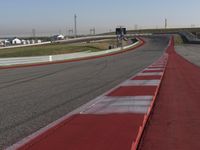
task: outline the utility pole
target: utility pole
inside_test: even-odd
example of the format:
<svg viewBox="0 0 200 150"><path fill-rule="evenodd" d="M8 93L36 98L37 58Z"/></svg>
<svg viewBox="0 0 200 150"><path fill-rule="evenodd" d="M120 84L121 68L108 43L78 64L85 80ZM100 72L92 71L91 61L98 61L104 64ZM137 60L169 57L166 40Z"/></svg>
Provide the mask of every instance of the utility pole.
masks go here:
<svg viewBox="0 0 200 150"><path fill-rule="evenodd" d="M74 35L76 39L77 36L77 15L75 13L74 18Z"/></svg>
<svg viewBox="0 0 200 150"><path fill-rule="evenodd" d="M70 29L68 30L69 34L69 38L72 34L73 36L73 29Z"/></svg>
<svg viewBox="0 0 200 150"><path fill-rule="evenodd" d="M165 17L165 29L167 29L167 19Z"/></svg>
<svg viewBox="0 0 200 150"><path fill-rule="evenodd" d="M68 35L68 27L66 27L66 38Z"/></svg>
<svg viewBox="0 0 200 150"><path fill-rule="evenodd" d="M34 39L36 36L36 30L34 29L32 29L32 35Z"/></svg>
<svg viewBox="0 0 200 150"><path fill-rule="evenodd" d="M95 31L95 27L91 29L90 30L90 35L95 35L96 34Z"/></svg>
<svg viewBox="0 0 200 150"><path fill-rule="evenodd" d="M92 29L90 29L90 35L92 35Z"/></svg>
<svg viewBox="0 0 200 150"><path fill-rule="evenodd" d="M94 36L96 34L96 30L94 26L93 31Z"/></svg>
<svg viewBox="0 0 200 150"><path fill-rule="evenodd" d="M138 31L138 25L136 23L134 26L135 33L139 32Z"/></svg>

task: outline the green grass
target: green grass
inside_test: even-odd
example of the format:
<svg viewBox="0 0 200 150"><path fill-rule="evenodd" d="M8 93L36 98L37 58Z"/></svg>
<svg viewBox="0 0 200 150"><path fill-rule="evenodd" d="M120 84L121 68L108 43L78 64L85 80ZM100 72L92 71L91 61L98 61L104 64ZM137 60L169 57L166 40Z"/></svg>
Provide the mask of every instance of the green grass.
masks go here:
<svg viewBox="0 0 200 150"><path fill-rule="evenodd" d="M36 56L55 55L58 54L64 54L76 52L89 51L87 50L94 51L99 51L107 49L111 42L115 42L113 41L103 41L101 42L84 43L68 44L52 44L36 46L28 47L15 48L7 49L1 49L0 52L0 58L15 57Z"/></svg>
<svg viewBox="0 0 200 150"><path fill-rule="evenodd" d="M183 40L180 35L176 34L178 35L174 35L174 41L175 45L179 45L183 44Z"/></svg>

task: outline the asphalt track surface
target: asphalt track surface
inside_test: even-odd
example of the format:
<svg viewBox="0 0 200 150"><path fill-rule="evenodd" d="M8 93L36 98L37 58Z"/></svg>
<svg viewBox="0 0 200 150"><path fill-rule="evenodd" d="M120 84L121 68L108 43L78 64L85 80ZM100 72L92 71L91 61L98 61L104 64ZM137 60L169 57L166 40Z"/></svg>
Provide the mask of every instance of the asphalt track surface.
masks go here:
<svg viewBox="0 0 200 150"><path fill-rule="evenodd" d="M152 37L154 38L145 39L147 44L135 50L120 54L102 58L77 62L59 64L42 66L0 70L1 77L0 80L0 115L1 119L0 126L0 149L4 148L18 141L54 121L80 106L107 91L138 72L158 59L162 54L168 43L168 39L164 37Z"/></svg>
<svg viewBox="0 0 200 150"><path fill-rule="evenodd" d="M182 56L189 61L196 65L200 67L200 44L181 44L183 45L179 45L175 47L176 52L180 55Z"/></svg>
<svg viewBox="0 0 200 150"><path fill-rule="evenodd" d="M199 81L200 73L200 68L185 59L181 56L176 53L173 47L168 51L169 56L169 60L162 84L157 98L155 107L148 126L147 126L140 148L143 150L159 149L160 150L180 150L199 149L200 147L199 138L200 140L200 122L199 118L200 110L199 108L200 104L200 91L199 93L200 85L200 79Z"/></svg>

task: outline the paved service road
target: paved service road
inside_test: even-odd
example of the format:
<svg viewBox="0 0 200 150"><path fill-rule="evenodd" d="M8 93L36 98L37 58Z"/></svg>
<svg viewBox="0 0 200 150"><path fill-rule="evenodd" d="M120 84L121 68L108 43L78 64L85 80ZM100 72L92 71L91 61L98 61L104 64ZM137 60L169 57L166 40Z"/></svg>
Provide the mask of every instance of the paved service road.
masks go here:
<svg viewBox="0 0 200 150"><path fill-rule="evenodd" d="M135 51L128 52L113 56L91 60L69 63L57 64L44 66L23 68L3 70L0 70L0 145L0 149L10 145L18 141L66 114L71 111L103 93L135 74L153 62L161 56L168 43L167 38L156 37L146 39L146 44Z"/></svg>
<svg viewBox="0 0 200 150"><path fill-rule="evenodd" d="M193 63L194 64L198 66L200 66L200 44L182 44L184 45L179 45L174 48L176 48L176 52L182 56L186 59Z"/></svg>

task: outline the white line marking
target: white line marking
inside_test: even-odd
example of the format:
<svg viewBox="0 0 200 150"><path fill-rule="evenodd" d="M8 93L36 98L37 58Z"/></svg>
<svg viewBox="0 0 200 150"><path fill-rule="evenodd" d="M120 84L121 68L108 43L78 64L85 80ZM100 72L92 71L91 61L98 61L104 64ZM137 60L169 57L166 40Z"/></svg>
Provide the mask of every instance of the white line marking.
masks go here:
<svg viewBox="0 0 200 150"><path fill-rule="evenodd" d="M49 56L49 61L52 62L52 56Z"/></svg>
<svg viewBox="0 0 200 150"><path fill-rule="evenodd" d="M81 113L84 114L101 114L118 113L143 113L141 114L147 113L149 107L153 98L153 96L133 96L117 97L113 97L105 96L100 98L102 98L94 107L90 107L85 111Z"/></svg>
<svg viewBox="0 0 200 150"><path fill-rule="evenodd" d="M136 113L143 114L147 113L149 106L139 105L118 105L120 106L114 105L106 105L98 104L97 106L92 108L86 112L83 113L86 114L104 114L119 113Z"/></svg>
<svg viewBox="0 0 200 150"><path fill-rule="evenodd" d="M138 76L146 76L157 75L161 75L159 76L163 75L163 72L152 72L142 73L144 72L140 73L139 72Z"/></svg>
<svg viewBox="0 0 200 150"><path fill-rule="evenodd" d="M153 64L150 66L164 66L164 64Z"/></svg>
<svg viewBox="0 0 200 150"><path fill-rule="evenodd" d="M164 67L166 66L155 65L154 66L150 66L150 67L154 67L161 68L159 67Z"/></svg>
<svg viewBox="0 0 200 150"><path fill-rule="evenodd" d="M152 65L147 68L150 68L155 69L160 68L165 69L165 66L152 66Z"/></svg>
<svg viewBox="0 0 200 150"><path fill-rule="evenodd" d="M122 96L118 97L120 96L105 96L99 97L99 101L115 101L113 100L118 101L116 100L123 101L129 100L136 101L143 100L147 101L151 101L153 98L154 97L150 95L148 96L126 96L120 97Z"/></svg>
<svg viewBox="0 0 200 150"><path fill-rule="evenodd" d="M162 68L148 68L143 71L164 71L164 67Z"/></svg>
<svg viewBox="0 0 200 150"><path fill-rule="evenodd" d="M125 82L120 85L122 86L158 86L160 84L161 80L129 80L125 81Z"/></svg>

